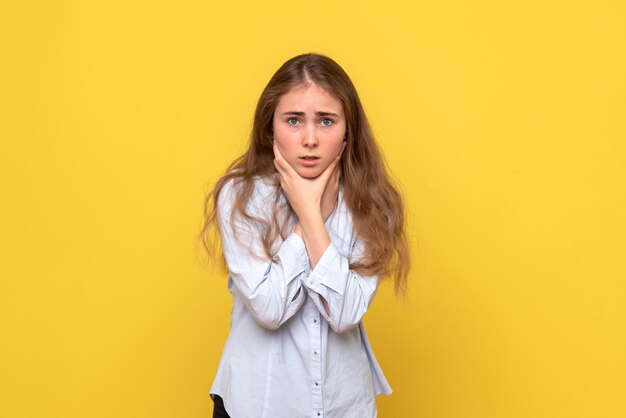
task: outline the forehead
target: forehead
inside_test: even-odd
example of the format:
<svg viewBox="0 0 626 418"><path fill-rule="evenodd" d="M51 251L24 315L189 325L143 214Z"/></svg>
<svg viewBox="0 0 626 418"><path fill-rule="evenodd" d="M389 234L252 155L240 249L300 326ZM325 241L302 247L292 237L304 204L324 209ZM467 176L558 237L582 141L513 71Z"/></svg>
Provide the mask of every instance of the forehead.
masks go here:
<svg viewBox="0 0 626 418"><path fill-rule="evenodd" d="M299 85L293 88L280 97L277 108L283 111L325 111L337 113L341 113L343 107L340 101L326 90L313 83L306 85Z"/></svg>

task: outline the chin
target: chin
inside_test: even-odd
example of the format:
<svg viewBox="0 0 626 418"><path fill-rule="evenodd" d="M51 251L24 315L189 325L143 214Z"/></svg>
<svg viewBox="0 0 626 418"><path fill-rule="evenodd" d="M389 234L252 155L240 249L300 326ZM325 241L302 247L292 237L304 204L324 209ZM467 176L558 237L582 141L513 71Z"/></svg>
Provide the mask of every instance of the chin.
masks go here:
<svg viewBox="0 0 626 418"><path fill-rule="evenodd" d="M304 178L311 179L317 178L324 171L320 171L317 169L313 170L301 170L297 171L300 176Z"/></svg>
<svg viewBox="0 0 626 418"><path fill-rule="evenodd" d="M307 173L303 173L302 172L301 177L309 179L313 179L319 177L319 175L322 173L313 173L315 174Z"/></svg>

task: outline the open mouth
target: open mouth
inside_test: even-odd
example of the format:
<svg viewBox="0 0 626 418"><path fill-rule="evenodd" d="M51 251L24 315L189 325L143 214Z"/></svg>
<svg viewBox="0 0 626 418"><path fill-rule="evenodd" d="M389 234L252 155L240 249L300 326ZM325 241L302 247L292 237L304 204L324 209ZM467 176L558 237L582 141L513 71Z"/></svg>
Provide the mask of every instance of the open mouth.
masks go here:
<svg viewBox="0 0 626 418"><path fill-rule="evenodd" d="M318 165L318 161L320 160L320 157L312 156L303 156L299 158L300 164L305 167L313 167Z"/></svg>

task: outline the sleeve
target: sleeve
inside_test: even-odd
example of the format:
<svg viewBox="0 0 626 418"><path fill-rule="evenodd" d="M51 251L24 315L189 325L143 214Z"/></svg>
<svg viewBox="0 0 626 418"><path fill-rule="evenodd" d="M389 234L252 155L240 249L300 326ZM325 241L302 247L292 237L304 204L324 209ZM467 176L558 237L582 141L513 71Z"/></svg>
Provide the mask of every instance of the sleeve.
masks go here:
<svg viewBox="0 0 626 418"><path fill-rule="evenodd" d="M304 274L308 260L304 241L294 232L284 240L277 253L278 262L273 262L265 256L258 232L253 224L243 221L241 216L235 216L235 225L231 224L231 213L234 194L231 181L224 186L218 200L218 216L222 246L230 276L248 310L259 325L272 330L277 329L300 309L306 298L305 292L301 290L300 276ZM233 235L236 229L237 236Z"/></svg>
<svg viewBox="0 0 626 418"><path fill-rule="evenodd" d="M379 275L367 276L361 275L349 268L349 259L340 253L335 245L331 242L308 277L303 279L302 282L322 316L327 320L331 328L336 332L340 333L348 331L358 326L373 300L379 285ZM359 253L363 248L361 240L357 240L352 254ZM328 303L330 315L327 314L320 297L324 298Z"/></svg>

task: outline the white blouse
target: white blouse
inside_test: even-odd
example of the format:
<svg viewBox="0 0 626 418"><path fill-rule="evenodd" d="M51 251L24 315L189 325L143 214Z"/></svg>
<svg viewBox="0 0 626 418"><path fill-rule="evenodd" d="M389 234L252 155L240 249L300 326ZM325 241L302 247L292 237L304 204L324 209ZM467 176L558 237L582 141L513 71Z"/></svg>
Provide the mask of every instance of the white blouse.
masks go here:
<svg viewBox="0 0 626 418"><path fill-rule="evenodd" d="M359 255L362 244L353 231L351 216L344 201L342 188L338 194L338 204L325 223L331 241L315 268L311 269L303 239L293 232L283 241L278 243L278 262L272 262L264 255L257 226L237 217L237 240L233 234L230 217L234 192L232 179L223 188L218 201L220 230L224 255L229 269L228 290L233 296L230 330L209 395L217 394L223 398L225 409L232 418L372 418L377 416L375 397L380 394L391 394L392 390L378 364L368 340L362 320L378 288L379 276L361 276L349 268L349 262ZM254 192L248 207L250 214L270 220L274 206L275 187L268 182L256 179ZM321 303L320 295L328 302L330 316ZM280 199L286 199L282 192Z"/></svg>

